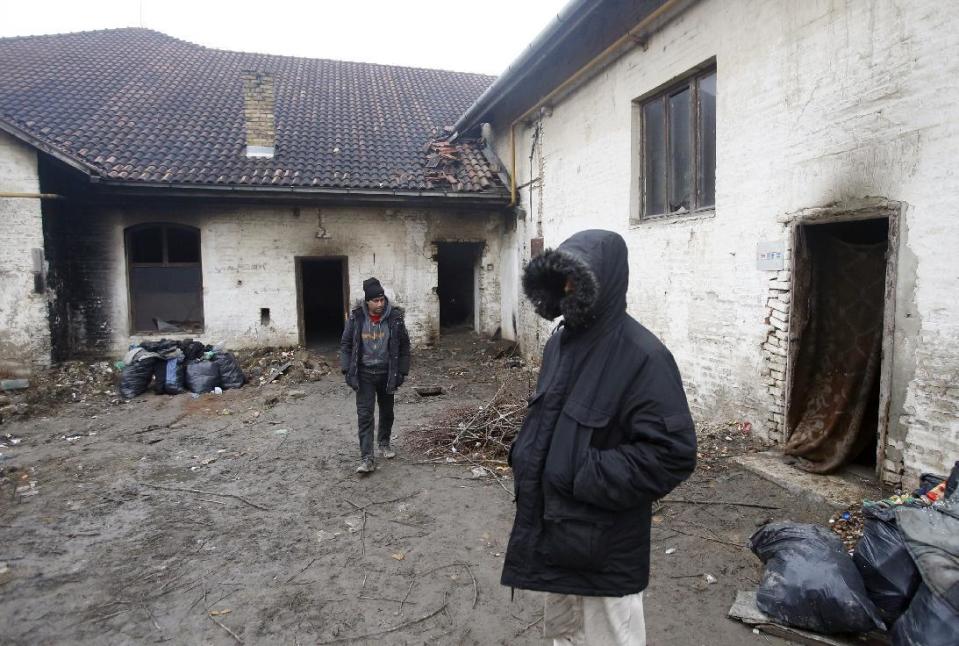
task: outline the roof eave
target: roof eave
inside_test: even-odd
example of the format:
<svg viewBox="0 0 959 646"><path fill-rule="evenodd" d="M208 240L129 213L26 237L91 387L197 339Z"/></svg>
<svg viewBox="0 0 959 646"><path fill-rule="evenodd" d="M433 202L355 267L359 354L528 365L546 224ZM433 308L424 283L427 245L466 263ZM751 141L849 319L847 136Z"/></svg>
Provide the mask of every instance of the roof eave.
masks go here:
<svg viewBox="0 0 959 646"><path fill-rule="evenodd" d="M217 185L200 185L180 183L146 182L133 182L90 178L100 195L211 199L258 201L311 201L392 204L445 204L461 206L483 206L489 208L505 208L509 202L509 193L505 188L487 192L467 192L382 189L316 187Z"/></svg>
<svg viewBox="0 0 959 646"><path fill-rule="evenodd" d="M507 124L524 119L536 108L550 102L559 101L631 48L645 43L649 36L700 0L572 0L507 69L455 122L453 139L473 131L483 122L505 119Z"/></svg>
<svg viewBox="0 0 959 646"><path fill-rule="evenodd" d="M91 181L99 176L99 172L96 167L76 159L55 146L35 136L29 132L10 122L0 118L0 129L15 138L45 153L67 165L91 177Z"/></svg>

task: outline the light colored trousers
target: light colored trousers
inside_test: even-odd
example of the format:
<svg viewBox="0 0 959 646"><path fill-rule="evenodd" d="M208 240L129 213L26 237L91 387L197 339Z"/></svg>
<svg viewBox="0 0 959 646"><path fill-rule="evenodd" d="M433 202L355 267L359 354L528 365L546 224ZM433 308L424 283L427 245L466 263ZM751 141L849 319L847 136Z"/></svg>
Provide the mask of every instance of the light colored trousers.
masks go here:
<svg viewBox="0 0 959 646"><path fill-rule="evenodd" d="M646 639L642 592L621 597L587 597L546 593L544 621L544 636L553 639L553 646L646 646Z"/></svg>

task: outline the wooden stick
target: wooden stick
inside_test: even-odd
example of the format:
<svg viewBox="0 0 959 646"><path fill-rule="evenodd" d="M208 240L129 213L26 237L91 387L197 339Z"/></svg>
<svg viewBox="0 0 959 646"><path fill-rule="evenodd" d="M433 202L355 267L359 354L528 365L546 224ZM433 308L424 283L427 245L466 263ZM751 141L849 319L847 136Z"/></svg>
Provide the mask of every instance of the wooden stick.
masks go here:
<svg viewBox="0 0 959 646"><path fill-rule="evenodd" d="M214 492L185 488L170 487L140 482L139 485L169 491L184 492L205 495L234 498L254 508L265 511L270 509L252 502L240 496L232 494Z"/></svg>
<svg viewBox="0 0 959 646"><path fill-rule="evenodd" d="M292 576L283 584L288 584L292 582L295 578L304 572L308 569L315 563L317 559L313 558L307 565Z"/></svg>
<svg viewBox="0 0 959 646"><path fill-rule="evenodd" d="M415 581L415 577L411 582L406 594L400 603L400 612L402 612L404 606L413 588Z"/></svg>
<svg viewBox="0 0 959 646"><path fill-rule="evenodd" d="M744 507L773 510L782 510L780 506L767 505L755 503L744 502L714 501L688 499L664 498L660 502L667 503L675 503L701 505L723 505Z"/></svg>
<svg viewBox="0 0 959 646"><path fill-rule="evenodd" d="M217 625L223 629L235 639L238 644L243 644L242 639L226 626L215 618L208 614L207 616Z"/></svg>
<svg viewBox="0 0 959 646"><path fill-rule="evenodd" d="M686 532L677 529L673 527L669 527L670 530L683 535L700 539L741 549L742 549L746 546L714 538Z"/></svg>
<svg viewBox="0 0 959 646"><path fill-rule="evenodd" d="M478 597L478 585L474 575L468 563L463 562L462 564L467 570L471 577L474 589L474 593L473 600L471 608L475 609L477 603Z"/></svg>
<svg viewBox="0 0 959 646"><path fill-rule="evenodd" d="M355 636L343 637L325 641L317 642L318 645L322 645L355 641L386 634L423 622L445 611L448 605L445 602L440 608L428 614L414 620L408 621L391 628Z"/></svg>
<svg viewBox="0 0 959 646"><path fill-rule="evenodd" d="M468 461L476 466L485 470L489 473L504 491L512 498L514 495L514 493L510 491L493 470L483 466L477 463L472 459L464 455L464 456Z"/></svg>

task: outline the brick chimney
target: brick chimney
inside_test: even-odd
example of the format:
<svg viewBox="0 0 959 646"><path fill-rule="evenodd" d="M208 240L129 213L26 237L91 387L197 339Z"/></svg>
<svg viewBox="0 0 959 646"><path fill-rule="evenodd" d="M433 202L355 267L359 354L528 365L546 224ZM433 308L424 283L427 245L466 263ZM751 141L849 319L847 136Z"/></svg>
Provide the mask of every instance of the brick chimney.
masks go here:
<svg viewBox="0 0 959 646"><path fill-rule="evenodd" d="M243 81L244 115L246 134L246 157L251 158L273 158L275 148L275 103L273 79L273 75L255 71L244 71L241 75Z"/></svg>

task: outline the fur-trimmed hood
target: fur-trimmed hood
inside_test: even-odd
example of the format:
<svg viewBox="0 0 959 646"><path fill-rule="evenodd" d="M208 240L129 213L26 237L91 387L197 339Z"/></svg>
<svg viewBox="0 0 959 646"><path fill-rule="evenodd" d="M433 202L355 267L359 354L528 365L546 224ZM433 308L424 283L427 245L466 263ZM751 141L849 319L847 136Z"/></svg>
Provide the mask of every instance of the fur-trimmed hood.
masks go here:
<svg viewBox="0 0 959 646"><path fill-rule="evenodd" d="M625 312L629 273L627 248L624 239L615 232L603 230L586 230L573 235L555 249L549 249L531 261L524 271L522 282L524 291L539 315L550 320L562 315L566 326L573 330L582 330L591 327L597 322ZM573 291L567 295L564 289L567 279L572 279Z"/></svg>

